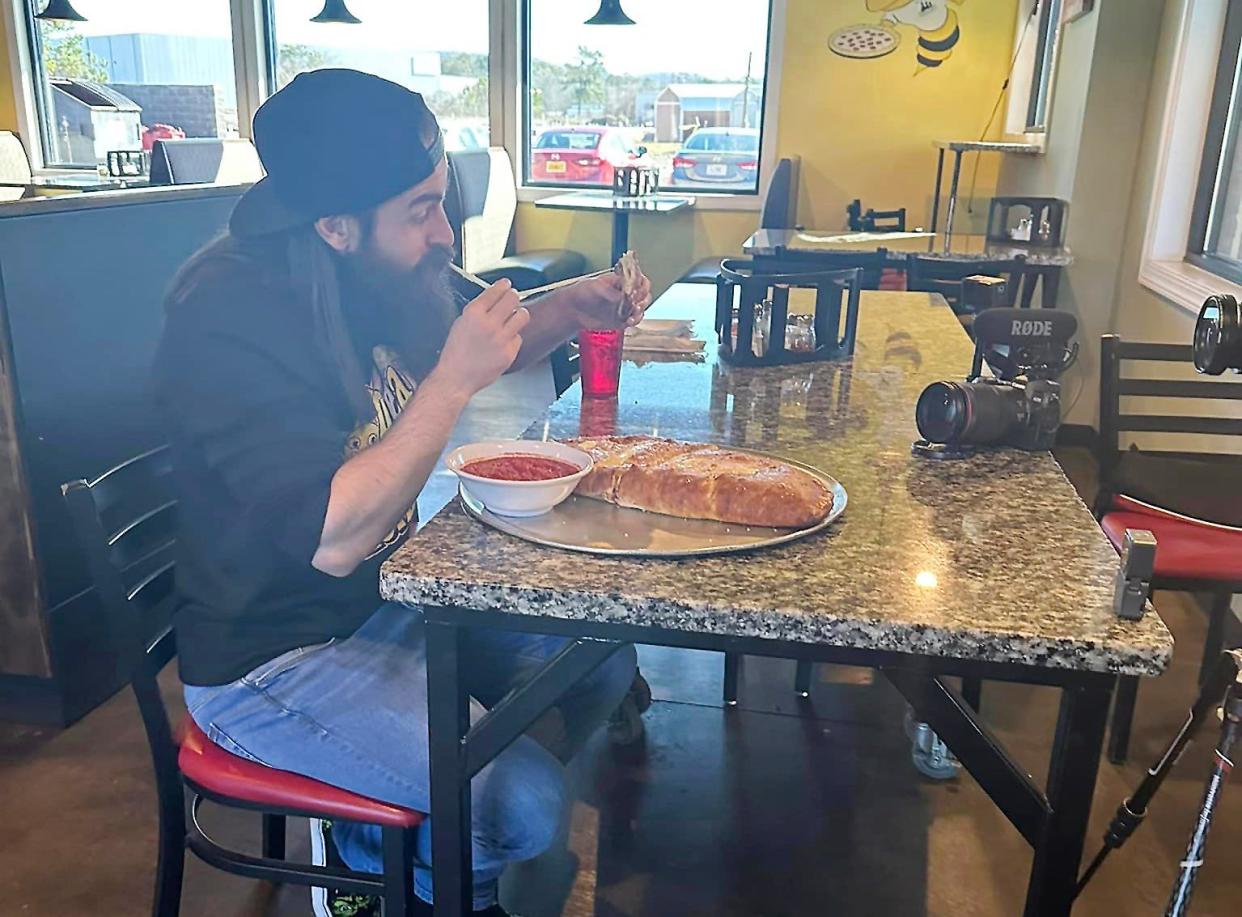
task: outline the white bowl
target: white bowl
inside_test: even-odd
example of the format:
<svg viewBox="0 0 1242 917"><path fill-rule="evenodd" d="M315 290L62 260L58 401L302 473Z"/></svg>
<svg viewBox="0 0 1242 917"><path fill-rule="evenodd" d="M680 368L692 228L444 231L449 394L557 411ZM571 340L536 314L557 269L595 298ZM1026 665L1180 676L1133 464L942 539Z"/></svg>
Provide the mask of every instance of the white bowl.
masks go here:
<svg viewBox="0 0 1242 917"><path fill-rule="evenodd" d="M569 497L579 482L594 466L590 455L580 450L554 442L530 441L505 441L468 444L453 450L446 458L446 466L458 476L462 488L489 511L498 515L517 517L529 517L544 514ZM580 469L575 474L553 479L537 481L504 481L470 474L462 470L465 465L476 460L514 454L535 455L564 461Z"/></svg>

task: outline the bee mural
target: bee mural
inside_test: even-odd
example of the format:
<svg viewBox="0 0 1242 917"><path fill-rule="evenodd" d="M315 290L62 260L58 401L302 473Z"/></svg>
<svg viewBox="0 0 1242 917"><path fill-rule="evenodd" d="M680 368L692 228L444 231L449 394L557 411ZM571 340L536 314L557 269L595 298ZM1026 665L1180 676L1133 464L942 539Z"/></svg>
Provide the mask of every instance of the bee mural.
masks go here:
<svg viewBox="0 0 1242 917"><path fill-rule="evenodd" d="M917 47L917 60L920 68L938 68L951 57L954 48L961 38L957 14L949 5L960 5L964 0L867 0L867 9L871 12L884 12L883 23L910 26L918 30Z"/></svg>
<svg viewBox="0 0 1242 917"><path fill-rule="evenodd" d="M885 56L896 50L901 42L896 26L908 26L917 30L916 56L918 64L916 74L942 66L951 56L961 37L957 12L950 7L962 4L963 0L865 0L868 12L884 14L879 23L854 25L838 30L829 39L829 48L840 56L857 59L871 59Z"/></svg>

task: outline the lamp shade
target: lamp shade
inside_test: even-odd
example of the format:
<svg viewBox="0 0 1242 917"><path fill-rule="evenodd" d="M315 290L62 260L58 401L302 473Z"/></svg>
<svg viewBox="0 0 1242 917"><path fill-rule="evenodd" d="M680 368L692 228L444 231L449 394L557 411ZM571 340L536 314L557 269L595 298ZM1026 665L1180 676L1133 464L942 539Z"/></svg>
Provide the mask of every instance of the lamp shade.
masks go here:
<svg viewBox="0 0 1242 917"><path fill-rule="evenodd" d="M362 21L352 14L343 0L325 0L324 6L320 13L309 21L317 23L331 23L358 24Z"/></svg>
<svg viewBox="0 0 1242 917"><path fill-rule="evenodd" d="M592 25L632 25L636 24L624 11L621 6L620 0L601 0L598 12L591 18L586 20L585 24Z"/></svg>
<svg viewBox="0 0 1242 917"><path fill-rule="evenodd" d="M44 9L36 14L35 18L52 21L87 21L85 17L74 8L69 0L49 0Z"/></svg>

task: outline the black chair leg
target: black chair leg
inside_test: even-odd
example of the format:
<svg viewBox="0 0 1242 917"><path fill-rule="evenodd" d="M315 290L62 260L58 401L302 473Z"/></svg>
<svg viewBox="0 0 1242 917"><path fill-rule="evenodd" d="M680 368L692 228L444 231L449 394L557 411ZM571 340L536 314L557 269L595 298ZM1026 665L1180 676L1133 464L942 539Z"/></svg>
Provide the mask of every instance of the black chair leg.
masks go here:
<svg viewBox="0 0 1242 917"><path fill-rule="evenodd" d="M1108 757L1113 764L1124 764L1128 758L1128 749L1140 679L1134 676L1120 676L1118 681L1111 722L1108 744Z"/></svg>
<svg viewBox="0 0 1242 917"><path fill-rule="evenodd" d="M723 700L725 704L730 706L737 705L739 682L742 655L737 653L727 652L725 656L723 687Z"/></svg>
<svg viewBox="0 0 1242 917"><path fill-rule="evenodd" d="M982 679L975 677L963 677L961 685L962 696L965 702L977 713L980 711L982 690Z"/></svg>
<svg viewBox="0 0 1242 917"><path fill-rule="evenodd" d="M384 883L383 902L383 917L415 917L416 898L413 888L413 863L415 852L415 828L382 828L383 879Z"/></svg>
<svg viewBox="0 0 1242 917"><path fill-rule="evenodd" d="M159 810L159 829L156 877L152 910L153 917L176 917L180 910L184 870L186 840L185 801L183 794L179 790L174 793L160 793Z"/></svg>
<svg viewBox="0 0 1242 917"><path fill-rule="evenodd" d="M1214 594L1209 616L1208 628L1199 675L1199 683L1201 684L1213 668L1224 649L1226 624L1232 603L1232 592L1225 591Z"/></svg>
<svg viewBox="0 0 1242 917"><path fill-rule="evenodd" d="M795 679L795 690L798 696L805 698L809 697L811 688L813 669L814 663L800 659L797 663Z"/></svg>
<svg viewBox="0 0 1242 917"><path fill-rule="evenodd" d="M286 821L283 815L264 813L262 817L262 854L265 858L281 860L285 859L286 831Z"/></svg>

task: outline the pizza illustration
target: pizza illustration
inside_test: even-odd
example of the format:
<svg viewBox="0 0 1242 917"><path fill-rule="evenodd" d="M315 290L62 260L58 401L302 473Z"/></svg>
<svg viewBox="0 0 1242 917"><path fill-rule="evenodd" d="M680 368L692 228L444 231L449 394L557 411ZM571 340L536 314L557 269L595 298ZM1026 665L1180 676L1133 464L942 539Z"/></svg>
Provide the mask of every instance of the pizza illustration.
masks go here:
<svg viewBox="0 0 1242 917"><path fill-rule="evenodd" d="M855 59L870 59L884 56L894 51L900 43L900 37L896 31L885 26L868 24L858 24L839 29L830 36L828 42L830 50L843 57Z"/></svg>

